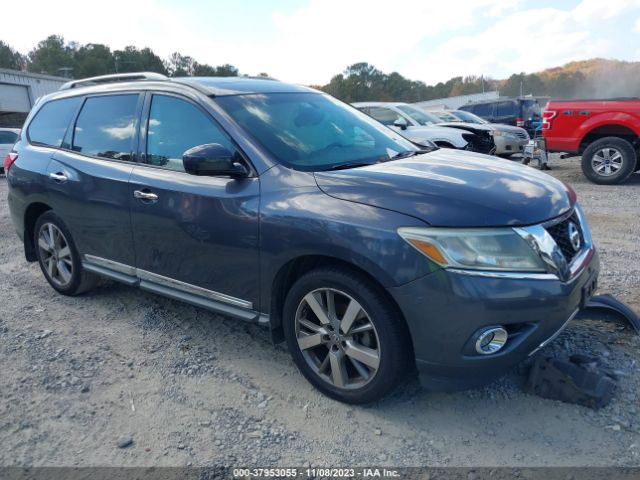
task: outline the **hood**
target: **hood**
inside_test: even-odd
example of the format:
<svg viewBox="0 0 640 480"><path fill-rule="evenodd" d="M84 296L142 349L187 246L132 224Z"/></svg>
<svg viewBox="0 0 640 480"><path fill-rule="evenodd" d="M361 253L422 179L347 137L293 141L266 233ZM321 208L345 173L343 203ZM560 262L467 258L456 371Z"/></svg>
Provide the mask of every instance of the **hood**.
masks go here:
<svg viewBox="0 0 640 480"><path fill-rule="evenodd" d="M497 124L491 123L493 124L488 124L492 129L521 135L523 134L528 136L528 134L526 130L520 127L513 126L504 124Z"/></svg>
<svg viewBox="0 0 640 480"><path fill-rule="evenodd" d="M575 201L575 193L566 185L550 176L524 165L472 152L440 149L432 152L413 157L362 167L332 172L316 172L315 177L319 188L327 194L340 199L361 203L391 210L416 217L433 226L463 227L516 226L536 224L560 215L570 209Z"/></svg>
<svg viewBox="0 0 640 480"><path fill-rule="evenodd" d="M488 124L481 124L462 122L446 122L438 124L438 125L446 127L451 128L466 130L474 132L474 133L483 131L490 132L494 130L494 128Z"/></svg>
<svg viewBox="0 0 640 480"><path fill-rule="evenodd" d="M459 130L452 128L447 127L440 124L433 124L435 125L421 126L410 126L405 130L397 130L402 134L410 134L416 136L421 134L431 136L438 134L443 135L458 135L460 134Z"/></svg>

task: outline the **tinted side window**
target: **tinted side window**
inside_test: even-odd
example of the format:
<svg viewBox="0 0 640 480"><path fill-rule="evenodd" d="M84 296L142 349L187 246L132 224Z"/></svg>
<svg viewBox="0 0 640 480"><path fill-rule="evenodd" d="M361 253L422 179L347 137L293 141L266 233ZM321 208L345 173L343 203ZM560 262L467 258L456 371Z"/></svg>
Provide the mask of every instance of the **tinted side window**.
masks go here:
<svg viewBox="0 0 640 480"><path fill-rule="evenodd" d="M72 146L72 150L88 155L127 161L132 159L133 141L135 130L135 119L138 94L119 95L92 97L88 98L82 108L75 125Z"/></svg>
<svg viewBox="0 0 640 480"><path fill-rule="evenodd" d="M56 147L60 147L69 124L82 99L81 97L74 97L58 100L54 100L49 102L42 106L34 118L30 123L27 132L28 138L31 143Z"/></svg>
<svg viewBox="0 0 640 480"><path fill-rule="evenodd" d="M491 116L492 112L492 104L479 104L474 106L473 114L474 113L482 117L487 117Z"/></svg>
<svg viewBox="0 0 640 480"><path fill-rule="evenodd" d="M235 148L232 143L217 125L203 112L191 103L174 97L159 95L153 95L148 122L147 153L145 162L154 165L178 171L184 171L182 160L183 153L193 147L200 145L215 143L219 144L234 152Z"/></svg>
<svg viewBox="0 0 640 480"><path fill-rule="evenodd" d="M497 116L516 116L516 110L514 102L510 101L504 101L497 104Z"/></svg>
<svg viewBox="0 0 640 480"><path fill-rule="evenodd" d="M375 119L381 123L385 125L393 125L394 123L400 116L398 113L390 109L381 107L370 107L368 114Z"/></svg>

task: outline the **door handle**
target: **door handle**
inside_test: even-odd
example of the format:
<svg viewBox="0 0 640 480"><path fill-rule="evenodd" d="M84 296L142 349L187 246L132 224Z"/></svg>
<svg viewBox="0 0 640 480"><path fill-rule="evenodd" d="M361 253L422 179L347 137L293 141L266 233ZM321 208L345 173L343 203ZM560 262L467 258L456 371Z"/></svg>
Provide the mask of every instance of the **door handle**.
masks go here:
<svg viewBox="0 0 640 480"><path fill-rule="evenodd" d="M49 173L49 178L57 182L62 183L66 182L69 178L63 173L60 172L56 173Z"/></svg>
<svg viewBox="0 0 640 480"><path fill-rule="evenodd" d="M136 190L133 192L134 198L144 200L142 201L156 202L158 199L158 195L155 194L151 192L147 192L139 190Z"/></svg>

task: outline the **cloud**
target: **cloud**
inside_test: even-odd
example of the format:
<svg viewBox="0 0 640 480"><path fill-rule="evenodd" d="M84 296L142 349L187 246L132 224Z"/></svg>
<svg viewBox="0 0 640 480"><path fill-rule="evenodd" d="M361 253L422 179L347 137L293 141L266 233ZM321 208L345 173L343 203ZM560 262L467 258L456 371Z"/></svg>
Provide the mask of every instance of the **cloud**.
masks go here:
<svg viewBox="0 0 640 480"><path fill-rule="evenodd" d="M329 75L341 72L347 65L362 61L373 63L379 68L389 71L397 69L398 58L409 57L419 48L420 43L447 32L459 30L488 18L493 19L515 8L519 2L515 0L451 0L447 2L428 2L420 0L405 0L401 5L391 3L386 0L310 0L307 5L290 12L277 11L272 14L276 30L276 48L285 53L292 60L286 65L278 65L286 78L294 78L307 83L323 83L329 80Z"/></svg>
<svg viewBox="0 0 640 480"><path fill-rule="evenodd" d="M402 70L405 75L432 83L460 75L481 74L502 78L512 73L537 71L571 61L595 57L619 57L622 50L614 20L640 8L640 1L614 0L605 4L599 1L585 0L571 10L561 10L557 8L546 8L522 10L504 16L487 28L473 35L459 35L442 43L423 55L417 55L414 62Z"/></svg>

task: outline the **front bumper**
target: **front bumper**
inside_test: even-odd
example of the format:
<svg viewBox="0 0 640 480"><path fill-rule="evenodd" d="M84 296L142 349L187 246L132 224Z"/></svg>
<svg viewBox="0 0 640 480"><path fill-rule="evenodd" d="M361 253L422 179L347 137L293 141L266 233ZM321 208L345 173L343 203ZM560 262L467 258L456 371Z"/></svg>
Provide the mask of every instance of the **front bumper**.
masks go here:
<svg viewBox="0 0 640 480"><path fill-rule="evenodd" d="M523 139L515 137L499 136L495 136L494 141L497 155L522 153L529 140L530 139Z"/></svg>
<svg viewBox="0 0 640 480"><path fill-rule="evenodd" d="M599 261L596 251L591 247L579 270L568 282L549 276L522 275L490 276L440 270L402 286L389 288L389 292L401 308L411 333L416 361L422 383L431 390L454 390L473 387L488 382L511 369L557 334L593 294L599 270ZM504 326L509 333L509 340L503 349L493 355L481 355L476 352L474 346L479 331L489 326Z"/></svg>

